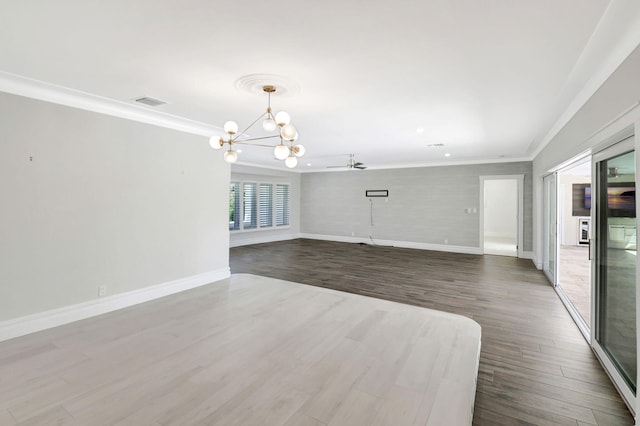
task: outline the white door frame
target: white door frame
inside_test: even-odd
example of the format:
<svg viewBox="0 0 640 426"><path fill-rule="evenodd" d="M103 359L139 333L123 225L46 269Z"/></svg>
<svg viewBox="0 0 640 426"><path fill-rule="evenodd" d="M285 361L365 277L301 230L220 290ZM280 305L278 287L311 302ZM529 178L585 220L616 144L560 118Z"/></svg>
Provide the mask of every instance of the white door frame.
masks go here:
<svg viewBox="0 0 640 426"><path fill-rule="evenodd" d="M481 254L484 254L484 201L485 181L490 180L517 180L517 198L518 202L517 217L517 257L522 259L524 252L523 246L524 220L524 174L518 174L516 175L492 175L480 176L480 192L479 215L479 249Z"/></svg>
<svg viewBox="0 0 640 426"><path fill-rule="evenodd" d="M542 255L542 270L549 280L553 288L556 288L558 281L558 268L559 258L558 235L558 174L556 170L552 172L544 175L542 179L543 197L543 233L544 233L542 241L543 246ZM545 227L546 219L546 215L550 214L550 202L548 199L549 195L545 183L545 179L553 176L554 186L554 192L553 207L554 219L553 223L548 225L553 227L553 243L555 247L553 259L548 258L548 247L550 246L551 242L546 239L550 236ZM551 260L553 261L553 276L549 275L548 266Z"/></svg>

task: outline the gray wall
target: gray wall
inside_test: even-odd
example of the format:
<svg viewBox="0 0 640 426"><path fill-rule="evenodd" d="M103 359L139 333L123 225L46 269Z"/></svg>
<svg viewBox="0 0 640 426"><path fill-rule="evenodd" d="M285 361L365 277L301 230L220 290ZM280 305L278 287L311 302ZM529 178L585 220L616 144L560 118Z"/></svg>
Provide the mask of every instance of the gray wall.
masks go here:
<svg viewBox="0 0 640 426"><path fill-rule="evenodd" d="M532 246L532 217L531 213L532 181L531 162L512 163L377 170L370 170L302 174L301 215L302 219L301 232L305 234L314 234L330 236L366 238L371 234L374 239L444 245L446 240L448 245L479 248L479 213L466 213L465 208L480 208L480 176L524 174L524 251L530 251ZM381 198L373 199L374 227L370 225L371 204L365 193L365 189L389 189L389 200Z"/></svg>
<svg viewBox="0 0 640 426"><path fill-rule="evenodd" d="M290 185L290 226L276 229L261 229L242 231L230 231L230 243L231 247L243 245L297 238L300 231L300 191L301 181L300 174L295 172L291 172L286 169L279 170L239 165L235 164L231 168L231 180L245 182L284 183ZM254 149L263 149L257 147ZM285 167L281 161L282 167ZM270 155L267 151L266 155Z"/></svg>
<svg viewBox="0 0 640 426"><path fill-rule="evenodd" d="M98 298L98 285L106 285L109 296L199 274L228 268L228 202L229 168L219 155L212 155L206 138L126 120L8 94L0 93L0 193L3 199L0 214L0 321L71 305Z"/></svg>

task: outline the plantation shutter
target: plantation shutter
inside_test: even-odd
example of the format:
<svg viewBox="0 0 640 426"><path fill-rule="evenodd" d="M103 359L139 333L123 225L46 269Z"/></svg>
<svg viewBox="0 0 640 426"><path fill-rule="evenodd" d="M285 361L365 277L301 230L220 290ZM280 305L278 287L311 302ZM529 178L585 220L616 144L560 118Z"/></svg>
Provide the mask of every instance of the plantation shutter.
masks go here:
<svg viewBox="0 0 640 426"><path fill-rule="evenodd" d="M259 218L260 228L273 226L273 186L270 184L259 184L259 211L260 213Z"/></svg>
<svg viewBox="0 0 640 426"><path fill-rule="evenodd" d="M254 183L243 183L243 229L253 229L257 227L257 185Z"/></svg>
<svg viewBox="0 0 640 426"><path fill-rule="evenodd" d="M282 226L289 225L289 185L283 184L276 184L276 226Z"/></svg>
<svg viewBox="0 0 640 426"><path fill-rule="evenodd" d="M229 230L240 230L240 182L230 182L229 201Z"/></svg>

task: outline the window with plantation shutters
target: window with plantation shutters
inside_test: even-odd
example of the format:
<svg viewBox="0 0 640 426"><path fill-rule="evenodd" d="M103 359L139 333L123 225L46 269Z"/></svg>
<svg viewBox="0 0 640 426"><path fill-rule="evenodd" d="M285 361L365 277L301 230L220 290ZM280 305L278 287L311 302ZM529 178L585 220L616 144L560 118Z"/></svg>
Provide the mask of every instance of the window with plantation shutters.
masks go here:
<svg viewBox="0 0 640 426"><path fill-rule="evenodd" d="M257 227L257 185L254 183L243 183L243 229L253 229Z"/></svg>
<svg viewBox="0 0 640 426"><path fill-rule="evenodd" d="M246 182L232 181L230 185L229 200L229 230L235 231L268 229L277 226L289 226L290 189L288 184L278 184L259 182Z"/></svg>
<svg viewBox="0 0 640 426"><path fill-rule="evenodd" d="M230 182L229 203L229 230L240 230L240 202L241 198L240 193L240 183L236 182Z"/></svg>
<svg viewBox="0 0 640 426"><path fill-rule="evenodd" d="M261 228L273 226L273 186L270 184L265 184L261 183L259 186L259 223Z"/></svg>
<svg viewBox="0 0 640 426"><path fill-rule="evenodd" d="M289 185L285 184L276 184L276 200L275 204L276 216L276 226L282 226L289 225Z"/></svg>

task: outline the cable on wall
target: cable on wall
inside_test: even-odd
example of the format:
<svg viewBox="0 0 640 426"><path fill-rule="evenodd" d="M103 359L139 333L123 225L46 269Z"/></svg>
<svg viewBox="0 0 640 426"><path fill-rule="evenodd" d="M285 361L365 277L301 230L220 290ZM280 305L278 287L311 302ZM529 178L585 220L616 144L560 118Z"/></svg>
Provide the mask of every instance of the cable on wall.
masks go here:
<svg viewBox="0 0 640 426"><path fill-rule="evenodd" d="M365 190L365 196L369 199L370 205L370 227L373 228L375 225L373 207L373 198L387 198L389 194L389 190ZM372 230L370 228L369 237L372 245L377 245L372 236Z"/></svg>

